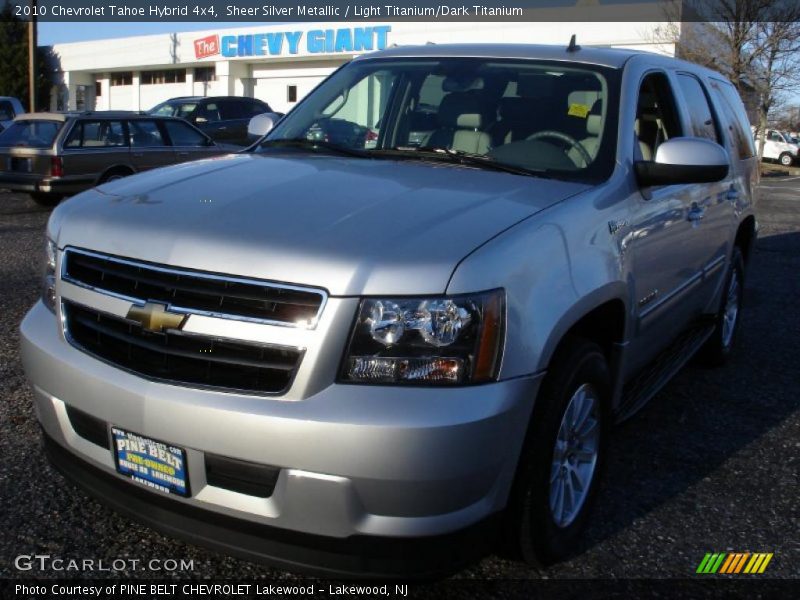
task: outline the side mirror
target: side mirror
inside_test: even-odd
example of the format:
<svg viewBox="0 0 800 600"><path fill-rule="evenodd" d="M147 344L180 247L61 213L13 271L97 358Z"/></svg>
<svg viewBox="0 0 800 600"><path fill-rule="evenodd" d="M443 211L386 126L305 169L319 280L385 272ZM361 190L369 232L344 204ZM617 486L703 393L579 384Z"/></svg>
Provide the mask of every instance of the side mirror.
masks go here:
<svg viewBox="0 0 800 600"><path fill-rule="evenodd" d="M249 138L251 142L261 138L269 132L281 118L281 115L274 113L263 113L250 119L247 130Z"/></svg>
<svg viewBox="0 0 800 600"><path fill-rule="evenodd" d="M721 146L707 139L692 137L680 137L666 141L659 146L654 161L635 161L634 167L638 183L642 187L665 185L716 182L725 178L729 170L729 162L727 153Z"/></svg>

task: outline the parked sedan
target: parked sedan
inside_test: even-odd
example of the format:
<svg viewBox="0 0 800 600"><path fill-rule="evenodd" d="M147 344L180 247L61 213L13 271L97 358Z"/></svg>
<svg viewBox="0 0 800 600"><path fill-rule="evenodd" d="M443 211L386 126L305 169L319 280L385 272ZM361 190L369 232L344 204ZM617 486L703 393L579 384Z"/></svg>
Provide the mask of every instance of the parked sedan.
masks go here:
<svg viewBox="0 0 800 600"><path fill-rule="evenodd" d="M17 117L9 127L0 134L0 186L16 191L28 192L35 202L48 206L56 204L64 197L106 182L153 168L223 153L227 150L197 129L179 118L154 116L130 112L31 113Z"/></svg>
<svg viewBox="0 0 800 600"><path fill-rule="evenodd" d="M216 97L180 97L171 99L155 106L148 113L154 115L173 116L185 119L218 142L242 145L249 145L247 129L250 119L260 114L273 112L268 104L255 98L228 96Z"/></svg>

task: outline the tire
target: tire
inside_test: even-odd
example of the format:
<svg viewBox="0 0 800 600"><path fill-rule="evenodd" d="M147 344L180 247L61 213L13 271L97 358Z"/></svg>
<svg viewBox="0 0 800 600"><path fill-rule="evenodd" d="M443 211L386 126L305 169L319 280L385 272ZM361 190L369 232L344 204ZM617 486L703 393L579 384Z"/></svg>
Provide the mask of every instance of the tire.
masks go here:
<svg viewBox="0 0 800 600"><path fill-rule="evenodd" d="M37 205L50 208L54 207L59 204L63 197L62 195L38 192L33 192L29 194L31 198Z"/></svg>
<svg viewBox="0 0 800 600"><path fill-rule="evenodd" d="M610 420L611 377L605 356L598 345L580 338L572 338L565 341L553 360L551 368L544 381L536 402L521 456L507 511L505 532L507 548L533 566L544 566L560 561L574 553L588 520L604 464ZM567 410L573 410L581 395L592 401L587 419L577 430L587 432L583 439L584 460L572 460L582 449L564 442ZM568 490L577 486L579 468L584 475L584 492L572 491L573 507L568 510ZM593 459L587 460L592 448L596 450Z"/></svg>
<svg viewBox="0 0 800 600"><path fill-rule="evenodd" d="M719 308L715 320L715 330L699 352L700 362L708 366L722 366L728 361L734 348L738 334L742 311L745 273L743 257L741 251L738 247L734 247L728 272L726 276Z"/></svg>
<svg viewBox="0 0 800 600"><path fill-rule="evenodd" d="M787 152L780 155L779 159L780 165L788 167L792 166L794 158L790 153Z"/></svg>
<svg viewBox="0 0 800 600"><path fill-rule="evenodd" d="M132 172L126 169L121 168L117 168L109 171L103 174L99 180L98 185L121 179L128 176L132 174Z"/></svg>

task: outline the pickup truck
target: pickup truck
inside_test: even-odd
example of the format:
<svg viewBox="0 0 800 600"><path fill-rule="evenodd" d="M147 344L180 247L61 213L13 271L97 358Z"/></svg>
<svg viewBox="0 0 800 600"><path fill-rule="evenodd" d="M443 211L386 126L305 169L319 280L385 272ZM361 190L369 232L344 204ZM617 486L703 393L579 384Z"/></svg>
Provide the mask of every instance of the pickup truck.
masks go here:
<svg viewBox="0 0 800 600"><path fill-rule="evenodd" d="M744 109L735 88L720 74L680 60L626 50L581 48L514 45L434 45L394 48L356 58L324 81L247 152L141 173L79 194L55 208L47 226L42 296L21 323L22 355L50 459L60 471L121 511L168 533L277 566L348 576L390 577L440 573L489 549L499 539L530 564L549 564L574 554L595 500L613 426L640 410L691 357L719 366L733 353L742 313L745 273L757 233L755 202L758 160Z"/></svg>

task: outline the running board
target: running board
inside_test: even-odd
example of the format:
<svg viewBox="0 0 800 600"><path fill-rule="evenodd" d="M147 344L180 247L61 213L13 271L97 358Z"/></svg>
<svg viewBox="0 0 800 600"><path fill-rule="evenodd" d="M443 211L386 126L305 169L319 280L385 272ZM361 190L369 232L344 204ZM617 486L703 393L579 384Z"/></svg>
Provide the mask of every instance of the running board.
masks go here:
<svg viewBox="0 0 800 600"><path fill-rule="evenodd" d="M615 418L618 423L628 419L641 409L695 354L714 331L714 323L697 325L682 334L649 365L642 370L624 386L621 401Z"/></svg>

